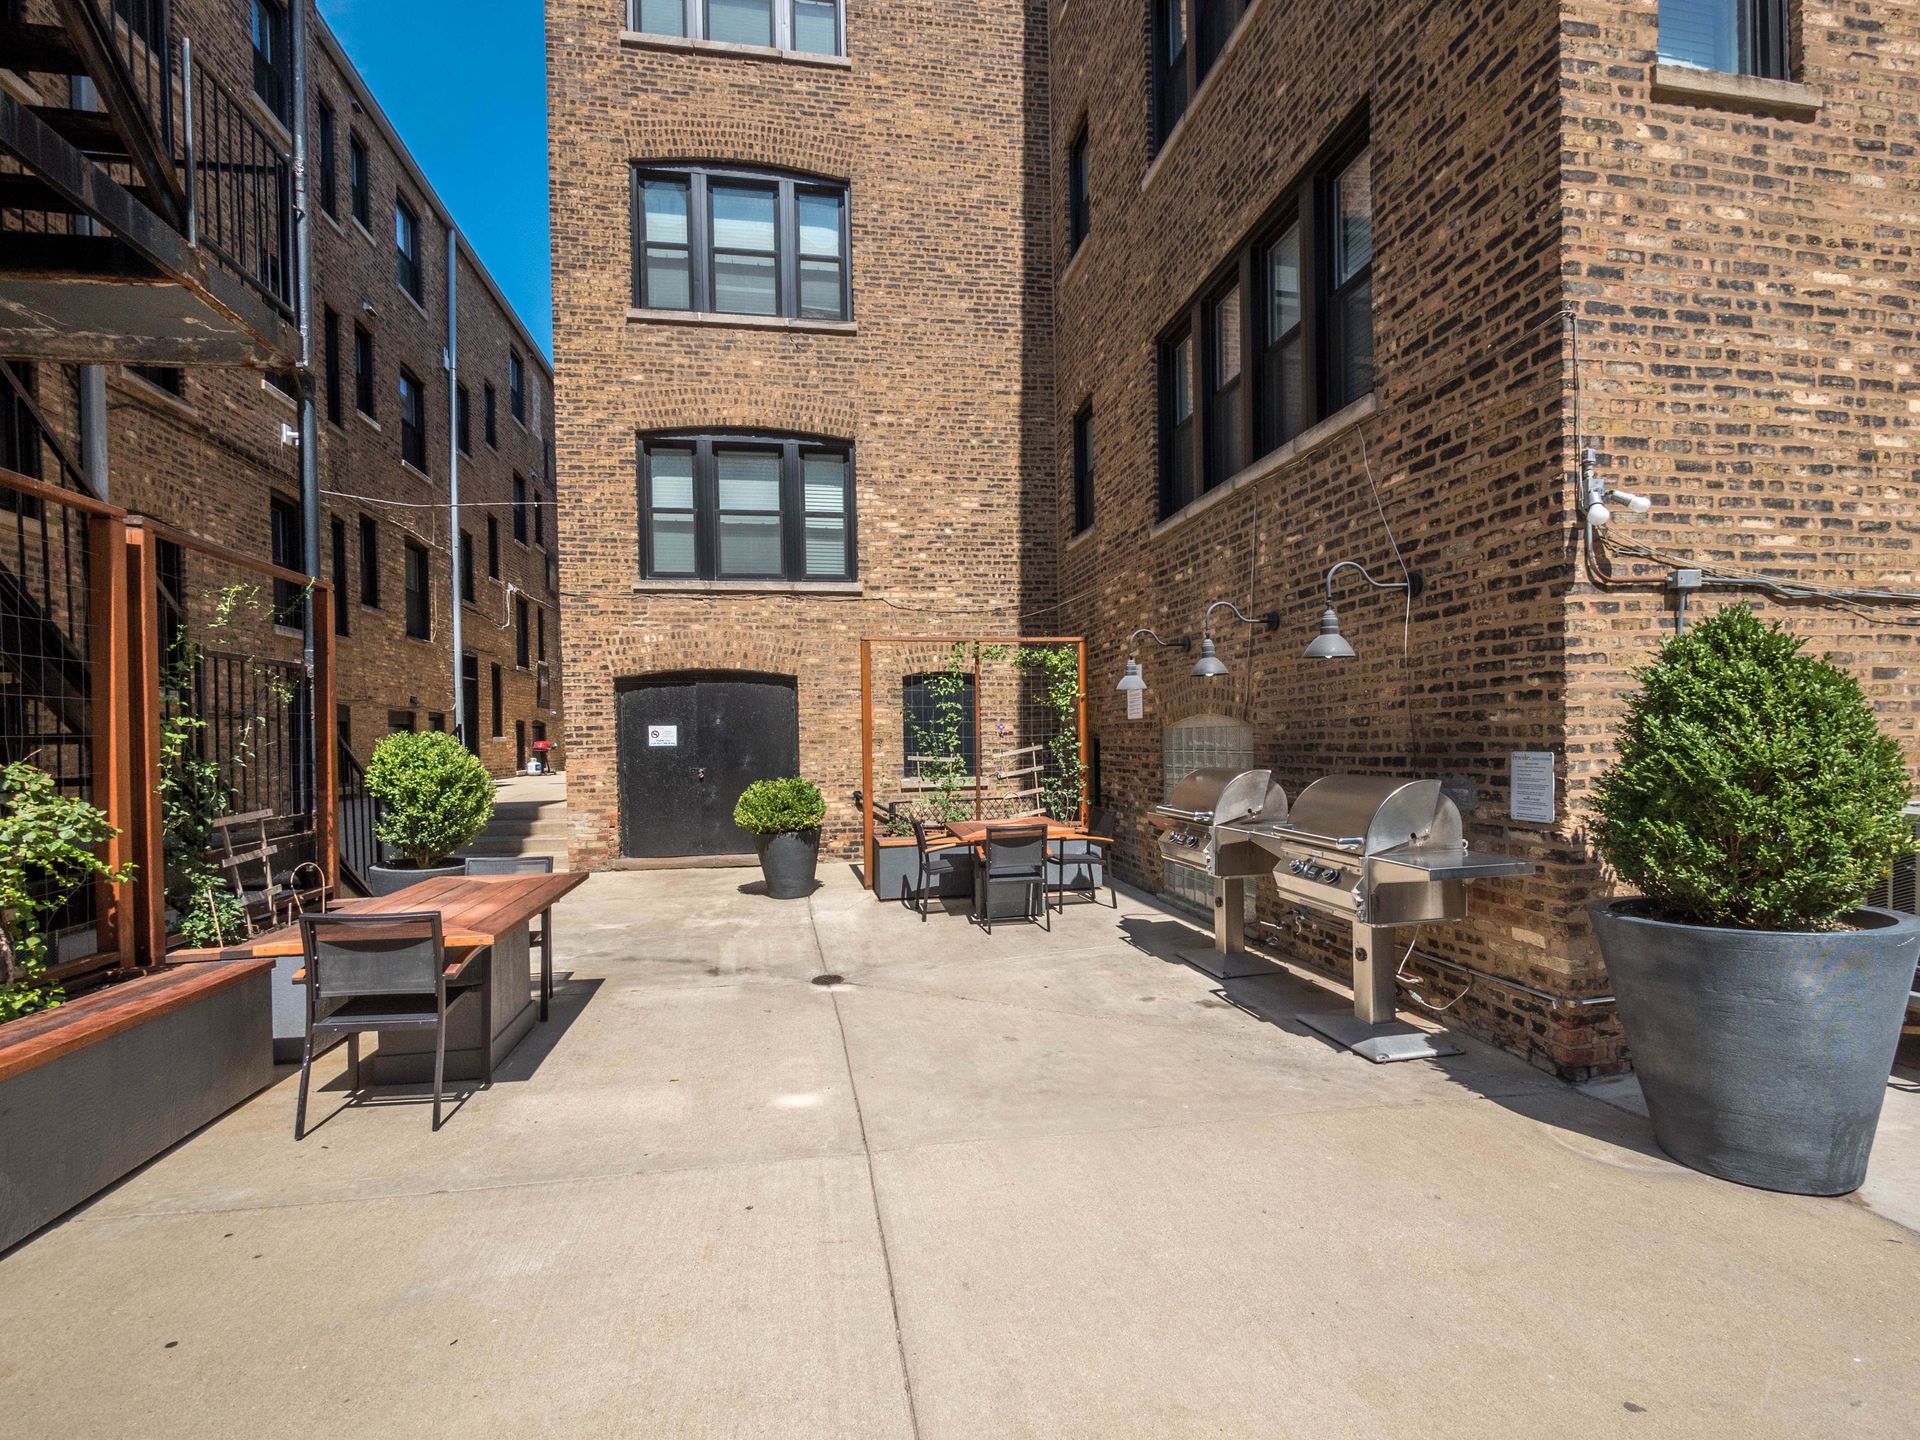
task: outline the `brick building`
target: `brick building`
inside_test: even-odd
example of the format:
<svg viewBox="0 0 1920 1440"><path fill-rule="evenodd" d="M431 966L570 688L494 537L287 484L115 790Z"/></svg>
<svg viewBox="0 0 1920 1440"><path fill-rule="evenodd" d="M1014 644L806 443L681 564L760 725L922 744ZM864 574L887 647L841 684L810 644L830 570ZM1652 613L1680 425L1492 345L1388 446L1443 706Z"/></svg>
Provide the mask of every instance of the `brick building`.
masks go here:
<svg viewBox="0 0 1920 1440"><path fill-rule="evenodd" d="M301 0L178 0L169 7L113 0L121 26L143 27L165 12L173 44L190 39L203 108L217 89L230 98L261 155L293 153L290 17L307 19L314 380L318 411L319 574L336 585L336 724L360 761L391 728L454 727L456 594L474 748L496 775L524 767L535 740L561 738L555 516L550 477L551 368L316 9ZM293 360L297 360L290 229L256 239L281 300L277 348L259 347L248 365L104 366L106 483L112 502L213 542L296 569L306 568ZM28 370L49 434L44 445L20 410L8 407L13 457L57 480L51 451L82 452L79 366L41 362ZM65 91L57 73L0 70L10 95L40 103ZM45 0L25 0L7 20L31 38L54 16ZM456 461L462 529L472 558L461 570L448 507Z"/></svg>
<svg viewBox="0 0 1920 1440"><path fill-rule="evenodd" d="M1920 8L1856 0L1821 8L1771 0L1325 5L1293 0L1073 0L1045 6L848 4L830 56L791 54L791 38L706 34L710 6L641 4L621 35L616 4L549 0L562 495L608 518L567 535L573 672L577 861L616 857L621 685L669 669L740 669L799 677L800 766L834 793L837 842L850 835L852 641L946 612L1089 637L1096 790L1117 813L1123 875L1179 899L1142 818L1180 771L1202 761L1270 764L1289 790L1340 771L1444 777L1478 844L1535 860L1536 877L1479 886L1470 923L1424 933L1410 965L1435 997L1472 987L1448 1017L1569 1075L1618 1064L1621 1045L1582 907L1606 882L1584 842L1583 798L1605 760L1629 673L1677 623L1671 573L1701 571L1692 609L1745 599L1858 674L1892 732L1920 759L1913 661L1912 233L1920 215L1911 158ZM633 493L658 527L663 480L691 471L698 503L711 460L647 471L650 436L740 428L834 436L859 452L857 594L811 595L804 580L739 595L712 573L664 579ZM746 245L686 157L718 170L768 167L846 185L854 311L848 321L715 316L708 292ZM1145 713L1132 720L1113 686L1135 628L1199 640L1206 606L1221 599L1280 623L1216 627L1225 678L1191 679L1191 657L1147 646ZM1338 972L1346 937L1282 910L1268 890L1258 916L1282 953ZM1340 572L1332 597L1356 659L1307 661L1332 566L1352 559L1390 586L1417 571L1418 597ZM1553 820L1514 819L1511 753L1552 756ZM1651 508L1589 529L1593 487L1637 493Z"/></svg>

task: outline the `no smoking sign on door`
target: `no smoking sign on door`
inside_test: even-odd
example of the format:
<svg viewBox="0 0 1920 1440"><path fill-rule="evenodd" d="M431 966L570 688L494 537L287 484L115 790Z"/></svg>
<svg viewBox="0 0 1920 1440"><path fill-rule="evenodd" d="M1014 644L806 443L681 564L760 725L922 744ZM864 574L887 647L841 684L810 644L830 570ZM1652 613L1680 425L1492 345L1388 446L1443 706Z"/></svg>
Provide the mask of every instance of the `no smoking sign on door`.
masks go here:
<svg viewBox="0 0 1920 1440"><path fill-rule="evenodd" d="M648 728L648 742L650 747L659 748L678 748L678 725L653 725Z"/></svg>

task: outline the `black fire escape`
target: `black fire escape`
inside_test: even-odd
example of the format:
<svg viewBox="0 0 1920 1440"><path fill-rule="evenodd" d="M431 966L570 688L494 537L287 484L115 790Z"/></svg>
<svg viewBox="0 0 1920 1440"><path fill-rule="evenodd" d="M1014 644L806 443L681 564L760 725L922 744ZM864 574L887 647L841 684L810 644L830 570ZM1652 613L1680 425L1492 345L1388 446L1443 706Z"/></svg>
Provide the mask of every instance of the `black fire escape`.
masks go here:
<svg viewBox="0 0 1920 1440"><path fill-rule="evenodd" d="M286 367L297 355L291 166L286 147L247 95L235 93L193 55L189 38L175 34L167 0L0 0L0 77L0 355L61 362Z"/></svg>

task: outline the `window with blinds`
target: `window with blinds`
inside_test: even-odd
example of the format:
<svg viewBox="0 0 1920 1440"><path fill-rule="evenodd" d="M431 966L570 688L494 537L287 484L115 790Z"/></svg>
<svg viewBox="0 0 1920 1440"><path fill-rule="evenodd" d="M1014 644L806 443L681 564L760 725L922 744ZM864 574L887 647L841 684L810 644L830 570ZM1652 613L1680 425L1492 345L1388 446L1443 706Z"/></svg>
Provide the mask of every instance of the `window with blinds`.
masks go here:
<svg viewBox="0 0 1920 1440"><path fill-rule="evenodd" d="M799 437L759 435L707 436L665 435L641 439L639 486L643 574L650 579L844 581L856 577L853 455L845 444Z"/></svg>
<svg viewBox="0 0 1920 1440"><path fill-rule="evenodd" d="M1719 72L1779 79L1791 79L1788 38L1789 20L1786 0L1659 0L1658 56L1663 63L1681 64Z"/></svg>

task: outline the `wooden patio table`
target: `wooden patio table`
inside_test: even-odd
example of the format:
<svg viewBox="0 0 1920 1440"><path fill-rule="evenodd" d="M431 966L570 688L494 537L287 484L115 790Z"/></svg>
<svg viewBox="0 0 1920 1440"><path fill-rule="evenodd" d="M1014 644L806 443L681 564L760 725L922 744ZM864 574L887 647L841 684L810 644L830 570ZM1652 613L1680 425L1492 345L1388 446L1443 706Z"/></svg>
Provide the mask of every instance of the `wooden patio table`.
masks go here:
<svg viewBox="0 0 1920 1440"><path fill-rule="evenodd" d="M1045 823L1050 866L1058 868L1059 876L1048 881L1049 886L1064 885L1066 865L1071 857L1055 852L1052 847L1066 841L1083 840L1111 844L1109 837L1092 834L1080 824L1040 815L1004 819L946 822L945 828L959 844L967 846L972 852L976 866L985 862L986 841L990 832L997 830L1028 828Z"/></svg>
<svg viewBox="0 0 1920 1440"><path fill-rule="evenodd" d="M535 1006L531 1000L528 929L533 919L547 914L548 940L543 949L542 996L551 993L551 907L587 879L585 872L529 875L437 877L385 896L356 898L334 905L329 914L440 914L450 976L464 969L478 950L491 949L493 1034L485 1039L496 1063L532 1028ZM231 946L173 953L171 961L239 960L296 957L304 953L298 923L263 933ZM412 1083L431 1058L431 1041L396 1035L381 1038L380 1052L372 1060L372 1083ZM481 1064L478 1014L449 1035L448 1075L466 1079L465 1070L478 1074ZM292 975L294 984L305 983L304 969Z"/></svg>

